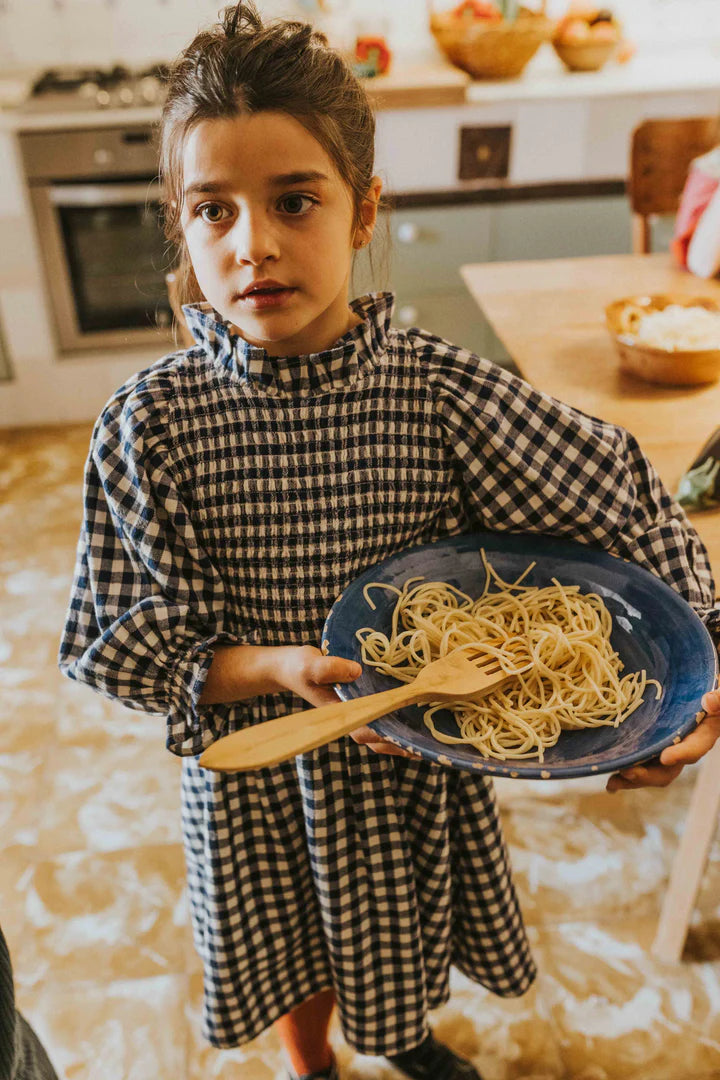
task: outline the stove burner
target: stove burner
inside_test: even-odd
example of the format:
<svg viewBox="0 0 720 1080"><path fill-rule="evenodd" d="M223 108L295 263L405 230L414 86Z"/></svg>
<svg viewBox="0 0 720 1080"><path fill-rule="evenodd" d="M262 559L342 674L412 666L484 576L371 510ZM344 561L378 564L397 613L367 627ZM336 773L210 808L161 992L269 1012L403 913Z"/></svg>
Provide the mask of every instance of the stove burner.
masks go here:
<svg viewBox="0 0 720 1080"><path fill-rule="evenodd" d="M36 96L53 92L68 92L76 90L86 83L92 83L103 89L111 88L134 77L128 69L120 65L116 65L110 69L88 68L71 68L49 69L42 74L32 87L32 94Z"/></svg>
<svg viewBox="0 0 720 1080"><path fill-rule="evenodd" d="M164 88L170 69L168 63L158 62L143 69L131 70L120 64L107 68L63 66L46 70L34 83L30 95L35 110L41 107L63 109L95 107L100 108L158 105L164 97Z"/></svg>

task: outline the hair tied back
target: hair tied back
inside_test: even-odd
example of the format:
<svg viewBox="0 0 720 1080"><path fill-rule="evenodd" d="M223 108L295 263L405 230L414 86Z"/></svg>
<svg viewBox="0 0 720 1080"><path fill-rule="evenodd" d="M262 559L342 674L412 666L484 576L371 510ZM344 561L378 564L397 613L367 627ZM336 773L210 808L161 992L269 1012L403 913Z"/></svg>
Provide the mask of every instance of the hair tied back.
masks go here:
<svg viewBox="0 0 720 1080"><path fill-rule="evenodd" d="M260 32L262 28L262 22L255 5L247 0L238 0L238 2L225 8L222 17L222 24L226 38L231 39L237 36L243 24L254 32Z"/></svg>

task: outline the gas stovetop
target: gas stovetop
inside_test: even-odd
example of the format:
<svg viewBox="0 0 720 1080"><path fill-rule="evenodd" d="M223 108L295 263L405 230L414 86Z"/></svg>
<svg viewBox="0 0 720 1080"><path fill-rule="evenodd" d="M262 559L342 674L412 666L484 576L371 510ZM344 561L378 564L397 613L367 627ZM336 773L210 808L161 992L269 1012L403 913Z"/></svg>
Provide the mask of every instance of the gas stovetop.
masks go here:
<svg viewBox="0 0 720 1080"><path fill-rule="evenodd" d="M59 67L46 70L35 82L23 107L23 112L68 112L115 108L126 108L161 105L165 96L165 82L169 69L168 64L158 63L146 68L133 70L120 65L105 69L95 68Z"/></svg>

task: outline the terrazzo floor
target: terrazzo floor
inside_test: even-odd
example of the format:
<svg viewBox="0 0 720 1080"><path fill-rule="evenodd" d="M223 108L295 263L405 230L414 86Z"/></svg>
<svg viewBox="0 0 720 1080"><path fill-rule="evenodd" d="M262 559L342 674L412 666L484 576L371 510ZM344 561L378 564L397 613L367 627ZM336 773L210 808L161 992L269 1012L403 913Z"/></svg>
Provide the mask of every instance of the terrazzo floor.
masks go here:
<svg viewBox="0 0 720 1080"><path fill-rule="evenodd" d="M0 432L0 585L3 612L0 628L0 918L13 956L19 1006L38 1031L62 1080L278 1080L286 1075L279 1044L271 1030L242 1050L218 1052L203 1044L199 1032L201 976L190 938L179 820L179 762L165 750L162 722L111 703L60 677L54 662L70 584L80 513L82 473L90 426ZM501 781L497 786L518 887L541 975L522 1000L498 1000L457 974L450 1003L431 1017L437 1034L474 1061L486 1080L703 1080L720 1077L720 841L713 847L683 961L673 966L656 961L649 952L667 876L683 823L695 770L689 769L667 790L607 795L601 778L560 783ZM379 1060L353 1054L335 1025L332 1034L345 1080L388 1080L396 1074Z"/></svg>

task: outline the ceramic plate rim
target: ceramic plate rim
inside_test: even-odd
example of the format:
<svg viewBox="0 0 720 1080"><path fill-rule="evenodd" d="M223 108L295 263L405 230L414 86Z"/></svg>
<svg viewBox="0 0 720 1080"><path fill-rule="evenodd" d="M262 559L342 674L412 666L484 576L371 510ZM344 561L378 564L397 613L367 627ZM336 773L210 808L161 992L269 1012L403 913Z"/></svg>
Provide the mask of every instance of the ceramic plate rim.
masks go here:
<svg viewBox="0 0 720 1080"><path fill-rule="evenodd" d="M511 540L512 545L527 543L540 549L535 555L529 550L528 559L540 557L549 549L559 557L572 552L582 561L609 567L625 567L629 576L649 579L652 589L669 597L672 604L681 609L704 641L712 669L711 685L716 684L718 673L718 655L709 632L697 613L672 587L639 564L621 558L605 550L567 538L520 532L497 533L486 530L474 530L405 548L369 567L354 579L336 599L326 618L322 634L322 643L332 646L335 622L348 596L362 591L363 584L375 579L379 570L390 563L426 550L450 545L464 547L469 551ZM373 729L397 746L413 750L425 759L465 771L515 779L566 779L598 775L614 772L654 758L665 748L687 735L698 723L694 713L666 735L643 747L642 752L635 750L591 766L537 761L503 761L479 757L477 762L460 764L451 760L442 748L431 752L414 744L412 738L405 738L392 728L392 722L403 724L401 710L371 723ZM354 684L335 684L334 688L343 701L359 696ZM360 648L358 643L357 655L350 658L360 660ZM439 749L446 744L438 743Z"/></svg>

